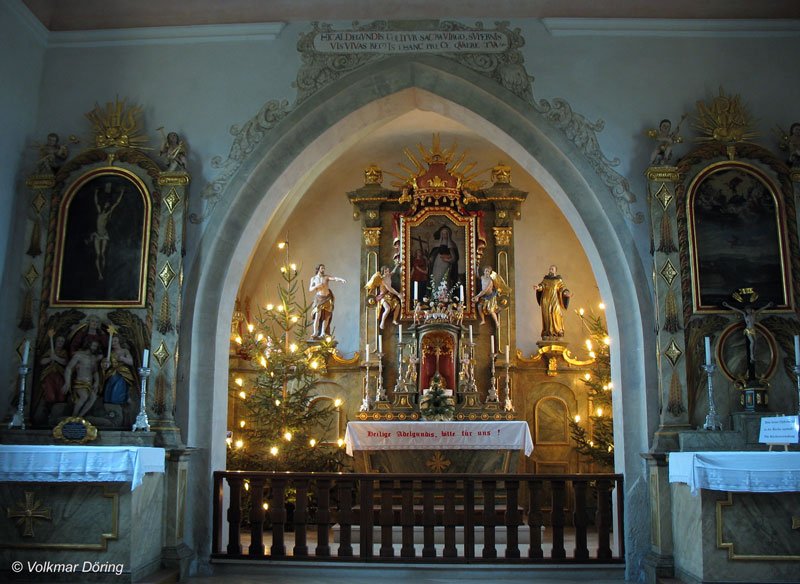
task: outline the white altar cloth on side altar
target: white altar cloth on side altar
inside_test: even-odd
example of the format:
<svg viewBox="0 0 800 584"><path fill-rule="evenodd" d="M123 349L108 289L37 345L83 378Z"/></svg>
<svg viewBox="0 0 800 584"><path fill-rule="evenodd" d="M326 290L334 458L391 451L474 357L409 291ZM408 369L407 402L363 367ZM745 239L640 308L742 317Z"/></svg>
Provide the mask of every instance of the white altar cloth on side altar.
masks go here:
<svg viewBox="0 0 800 584"><path fill-rule="evenodd" d="M525 421L503 421L435 422L419 421L407 422L379 421L371 422L348 422L345 438L346 452L351 457L356 450L437 450L441 449L460 450L524 450L526 456L531 455L534 446L528 425Z"/></svg>
<svg viewBox="0 0 800 584"><path fill-rule="evenodd" d="M669 482L687 483L694 495L701 489L737 492L800 492L800 452L726 452L673 452L669 454Z"/></svg>
<svg viewBox="0 0 800 584"><path fill-rule="evenodd" d="M0 445L0 481L7 482L131 482L131 491L139 486L145 473L152 472L165 473L165 452L164 448L127 446L31 445Z"/></svg>

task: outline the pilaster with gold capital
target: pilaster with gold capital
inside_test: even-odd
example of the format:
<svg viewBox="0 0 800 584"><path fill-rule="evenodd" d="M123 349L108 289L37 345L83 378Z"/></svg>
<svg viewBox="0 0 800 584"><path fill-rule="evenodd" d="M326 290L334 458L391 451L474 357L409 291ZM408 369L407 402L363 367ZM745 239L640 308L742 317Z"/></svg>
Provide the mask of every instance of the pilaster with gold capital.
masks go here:
<svg viewBox="0 0 800 584"><path fill-rule="evenodd" d="M689 429L685 339L683 318L684 310L681 286L681 267L678 244L676 190L679 180L678 168L669 166L649 167L646 171L650 217L651 252L653 259L654 318L657 332L658 387L661 407L659 429L655 432L653 451L668 451L677 449L677 431Z"/></svg>

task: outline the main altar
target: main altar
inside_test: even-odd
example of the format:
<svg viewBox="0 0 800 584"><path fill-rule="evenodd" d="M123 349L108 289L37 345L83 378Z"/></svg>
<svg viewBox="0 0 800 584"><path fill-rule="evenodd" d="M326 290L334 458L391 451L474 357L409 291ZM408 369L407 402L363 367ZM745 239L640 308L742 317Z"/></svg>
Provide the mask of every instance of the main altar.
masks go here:
<svg viewBox="0 0 800 584"><path fill-rule="evenodd" d="M358 420L367 421L455 420L462 421L515 420L511 368L514 322L509 283L514 280L512 225L527 194L510 186L508 166L498 165L492 171L494 187L472 194L481 184L471 166L455 160L455 148L443 149L436 134L431 148L420 147L422 161L406 150L414 167L396 184L400 188L395 194L382 188L382 171L375 167L367 168L365 186L347 196L362 219L363 237L361 248L363 281L361 338L364 348L362 391Z"/></svg>

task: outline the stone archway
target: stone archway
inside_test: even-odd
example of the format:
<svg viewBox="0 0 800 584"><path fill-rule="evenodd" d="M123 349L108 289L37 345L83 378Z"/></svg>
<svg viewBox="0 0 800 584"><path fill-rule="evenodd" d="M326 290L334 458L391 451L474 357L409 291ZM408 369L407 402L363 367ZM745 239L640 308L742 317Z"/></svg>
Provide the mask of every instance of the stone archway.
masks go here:
<svg viewBox="0 0 800 584"><path fill-rule="evenodd" d="M354 139L373 126L418 106L420 96L449 116L473 125L527 169L549 192L583 242L607 306L609 333L619 341L612 365L616 387L625 388L614 407L617 433L617 470L626 474L626 514L629 526L646 525L649 514L639 453L648 450L649 424L658 405L646 402L644 389L648 384L645 357L652 348L644 333L652 311L647 279L626 221L609 190L580 150L531 106L485 77L443 58L424 56L411 59L388 59L363 68L317 92L285 116L257 144L227 185L200 241L197 257L187 274L182 374L185 386L178 400L179 419L187 443L200 449L194 457L195 485L188 508L195 512L187 521L202 562L209 555L210 529L211 471L224 468L229 330L235 296L249 257L265 227L285 212L286 198L302 196L292 190L316 160L333 148ZM626 549L631 569L649 549L648 531L626 527Z"/></svg>

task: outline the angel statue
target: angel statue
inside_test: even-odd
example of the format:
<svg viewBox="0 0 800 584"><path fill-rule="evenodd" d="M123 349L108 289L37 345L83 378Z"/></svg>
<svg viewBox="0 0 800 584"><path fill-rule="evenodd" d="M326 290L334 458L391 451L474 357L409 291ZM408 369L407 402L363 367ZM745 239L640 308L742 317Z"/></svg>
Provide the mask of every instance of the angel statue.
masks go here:
<svg viewBox="0 0 800 584"><path fill-rule="evenodd" d="M472 298L472 302L476 304L476 309L479 315L481 325L485 324L485 317L489 316L495 324L495 328L499 330L499 319L498 315L500 308L497 295L506 293L510 290L502 278L490 266L486 266L481 277L481 291Z"/></svg>
<svg viewBox="0 0 800 584"><path fill-rule="evenodd" d="M401 294L391 285L391 273L388 266L382 266L380 270L373 275L365 286L368 294L375 292L378 303L378 310L381 311L380 320L380 328L383 329L386 321L391 313L394 324L398 324L398 320L401 307Z"/></svg>
<svg viewBox="0 0 800 584"><path fill-rule="evenodd" d="M787 135L781 128L777 128L780 138L780 149L785 150L788 154L787 161L790 166L800 166L800 122L796 122L790 125L789 133Z"/></svg>
<svg viewBox="0 0 800 584"><path fill-rule="evenodd" d="M168 172L185 171L187 162L187 148L185 143L176 132L170 132L165 136L163 136L163 128L158 128L162 132L163 142L160 154L166 165Z"/></svg>
<svg viewBox="0 0 800 584"><path fill-rule="evenodd" d="M650 165L655 166L668 164L671 161L673 144L682 143L684 139L679 135L681 122L686 118L686 114L684 114L673 132L670 119L662 119L658 129L652 129L647 132L648 136L656 140L657 144L650 157Z"/></svg>

